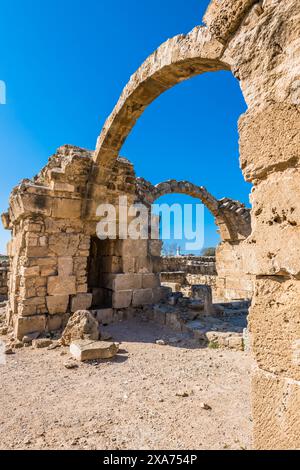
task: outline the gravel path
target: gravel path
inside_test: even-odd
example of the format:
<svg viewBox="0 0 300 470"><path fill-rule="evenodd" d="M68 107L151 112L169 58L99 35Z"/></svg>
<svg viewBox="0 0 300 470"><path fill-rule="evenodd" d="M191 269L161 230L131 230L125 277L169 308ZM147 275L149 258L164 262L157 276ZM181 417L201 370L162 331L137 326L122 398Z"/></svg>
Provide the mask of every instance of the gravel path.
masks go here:
<svg viewBox="0 0 300 470"><path fill-rule="evenodd" d="M174 332L150 323L129 321L107 327L105 331L112 333L114 341L122 341L119 354L113 361L79 364L78 368L69 370L64 365L69 356L67 348L35 350L26 348L17 351L14 355L6 357L6 365L0 365L1 382L0 387L0 449L7 449L182 449L233 449L250 448L251 423L250 412L250 374L251 362L248 353L224 350L197 349L193 343L185 341L176 344L162 346L155 343L157 339L174 339ZM200 408L203 402L211 406L211 411Z"/></svg>

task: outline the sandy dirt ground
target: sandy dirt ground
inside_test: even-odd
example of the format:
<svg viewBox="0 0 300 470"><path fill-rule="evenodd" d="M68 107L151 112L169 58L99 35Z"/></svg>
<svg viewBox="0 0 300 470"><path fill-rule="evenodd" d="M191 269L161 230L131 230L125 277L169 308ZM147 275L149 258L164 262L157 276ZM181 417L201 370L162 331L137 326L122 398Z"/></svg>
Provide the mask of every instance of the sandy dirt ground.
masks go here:
<svg viewBox="0 0 300 470"><path fill-rule="evenodd" d="M110 332L115 341L121 342L119 354L114 360L85 363L74 369L66 369L65 364L69 359L68 348L34 350L30 348L19 349L14 355L6 356L6 364L0 364L0 449L147 449L151 450L172 449L251 449L250 380L251 359L247 353L227 350L195 348L195 344L185 339L175 344L159 345L154 342L161 339L174 341L183 337L167 329L153 324L133 320L105 327L105 331ZM203 402L211 406L210 411L200 407Z"/></svg>

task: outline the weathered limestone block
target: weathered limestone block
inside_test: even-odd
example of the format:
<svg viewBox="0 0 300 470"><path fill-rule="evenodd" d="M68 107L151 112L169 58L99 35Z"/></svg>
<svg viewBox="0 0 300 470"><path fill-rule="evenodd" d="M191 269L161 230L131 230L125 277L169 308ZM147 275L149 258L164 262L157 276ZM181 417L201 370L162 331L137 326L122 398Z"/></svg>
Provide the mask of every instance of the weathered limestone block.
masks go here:
<svg viewBox="0 0 300 470"><path fill-rule="evenodd" d="M211 1L205 14L203 20L208 27L212 35L222 43L226 43L232 34L235 32L242 22L249 10L257 0L240 0L239 2L230 0L214 0Z"/></svg>
<svg viewBox="0 0 300 470"><path fill-rule="evenodd" d="M77 199L71 198L73 199L63 198L53 198L52 216L55 218L70 219L77 219L81 217L81 203L82 203L81 199Z"/></svg>
<svg viewBox="0 0 300 470"><path fill-rule="evenodd" d="M49 315L47 318L47 327L46 327L48 332L53 332L59 330L64 329L69 319L70 315L71 314L66 313L66 314Z"/></svg>
<svg viewBox="0 0 300 470"><path fill-rule="evenodd" d="M35 266L31 267L22 267L20 270L20 274L26 278L29 277L38 277L40 274L40 267L38 266Z"/></svg>
<svg viewBox="0 0 300 470"><path fill-rule="evenodd" d="M32 213L39 214L42 216L51 216L53 202L53 198L47 195L47 191L41 191L31 185L25 185L20 186L19 192L14 196L16 197L10 199L10 217L15 220L26 215L30 216ZM30 190L35 192L37 193L30 193Z"/></svg>
<svg viewBox="0 0 300 470"><path fill-rule="evenodd" d="M250 273L258 275L283 275L288 274L297 277L300 273L300 245L299 238L300 216L299 199L300 201L300 189L299 184L300 172L298 168L290 169L283 172L274 173L255 187L251 197L253 207L252 212L255 216L255 221L251 235L246 241L248 255L245 256L245 269Z"/></svg>
<svg viewBox="0 0 300 470"><path fill-rule="evenodd" d="M63 314L67 312L69 303L69 295L57 295L53 296L47 296L46 299L47 309L49 314L52 315Z"/></svg>
<svg viewBox="0 0 300 470"><path fill-rule="evenodd" d="M71 257L59 257L58 260L58 275L61 276L71 276L73 273L73 263L74 265L73 258Z"/></svg>
<svg viewBox="0 0 300 470"><path fill-rule="evenodd" d="M265 0L262 5L255 5L229 44L222 59L230 65L234 73L240 80L242 91L249 108L262 108L269 103L276 102L295 104L299 104L299 42L300 35L299 12L299 0L287 0L283 2L275 0Z"/></svg>
<svg viewBox="0 0 300 470"><path fill-rule="evenodd" d="M81 293L71 298L71 312L75 312L78 310L87 310L91 307L92 303L92 299L93 295L90 293Z"/></svg>
<svg viewBox="0 0 300 470"><path fill-rule="evenodd" d="M153 272L153 265L152 260L150 256L146 256L148 257L135 257L135 271L140 274L151 273Z"/></svg>
<svg viewBox="0 0 300 470"><path fill-rule="evenodd" d="M260 368L276 374L291 378L300 381L300 280L290 280L276 276L257 279L254 299L250 309L249 324L252 342L252 351Z"/></svg>
<svg viewBox="0 0 300 470"><path fill-rule="evenodd" d="M252 408L254 428L253 434L254 448L258 450L295 450L300 448L300 383L291 379L282 377L257 369L252 378Z"/></svg>
<svg viewBox="0 0 300 470"><path fill-rule="evenodd" d="M204 285L193 285L192 288L192 298L196 301L201 302L203 305L204 312L210 313L213 311L212 296L212 290L210 286Z"/></svg>
<svg viewBox="0 0 300 470"><path fill-rule="evenodd" d="M121 254L123 256L127 256L130 254L136 257L147 257L148 255L148 240L136 240L126 239L128 240L123 240L123 242L121 246L122 251Z"/></svg>
<svg viewBox="0 0 300 470"><path fill-rule="evenodd" d="M66 346L66 345L70 345L72 341L81 339L85 339L97 341L99 338L99 328L98 323L91 313L82 309L81 311L78 311L71 316L61 337L61 343Z"/></svg>
<svg viewBox="0 0 300 470"><path fill-rule="evenodd" d="M143 274L142 277L142 287L143 289L150 288L155 288L160 286L160 282L159 275L150 273L148 274Z"/></svg>
<svg viewBox="0 0 300 470"><path fill-rule="evenodd" d="M138 306L147 305L153 303L153 296L152 289L148 288L149 289L137 289L133 291L133 298L132 302L133 306Z"/></svg>
<svg viewBox="0 0 300 470"><path fill-rule="evenodd" d="M46 331L46 315L36 315L34 316L22 317L18 317L15 321L15 327L14 325L15 334L16 338L20 340L26 335L30 333L38 332L42 332Z"/></svg>
<svg viewBox="0 0 300 470"><path fill-rule="evenodd" d="M133 292L132 290L120 290L113 292L112 299L112 307L118 309L126 308L130 306L132 302Z"/></svg>
<svg viewBox="0 0 300 470"><path fill-rule="evenodd" d="M299 106L283 103L276 103L270 104L260 111L256 112L249 110L241 117L239 122L241 165L245 178L249 181L254 181L265 177L273 171L281 171L287 167L295 165L299 161L300 153L300 90L299 92ZM299 90L300 88L300 77L299 79Z"/></svg>
<svg viewBox="0 0 300 470"><path fill-rule="evenodd" d="M27 246L25 250L25 256L28 258L34 258L47 257L49 253L48 247L44 246Z"/></svg>
<svg viewBox="0 0 300 470"><path fill-rule="evenodd" d="M142 275L140 274L128 273L130 274L111 274L103 275L103 279L105 280L105 287L109 288L115 291L124 290L129 290L142 288Z"/></svg>
<svg viewBox="0 0 300 470"><path fill-rule="evenodd" d="M48 293L50 296L61 295L69 295L76 294L76 277L74 276L52 276L48 278Z"/></svg>
<svg viewBox="0 0 300 470"><path fill-rule="evenodd" d="M47 310L46 305L46 298L44 297L30 297L32 298L27 298L21 301L18 305L18 314L22 316L29 316L37 314L38 315L44 313L46 313Z"/></svg>
<svg viewBox="0 0 300 470"><path fill-rule="evenodd" d="M57 233L49 235L49 250L55 255L62 257L72 257L76 255L79 248L80 239L80 235L76 233Z"/></svg>
<svg viewBox="0 0 300 470"><path fill-rule="evenodd" d="M80 361L84 361L104 359L109 359L114 357L118 352L119 348L118 344L101 341L78 340L71 343L70 348L70 352L73 357Z"/></svg>
<svg viewBox="0 0 300 470"><path fill-rule="evenodd" d="M122 268L123 272L128 273L136 273L137 271L136 262L136 258L131 255L127 256L122 257Z"/></svg>
<svg viewBox="0 0 300 470"><path fill-rule="evenodd" d="M107 308L103 309L99 309L95 311L91 312L96 315L96 318L99 323L103 325L107 325L113 323L113 320L114 312L112 308Z"/></svg>

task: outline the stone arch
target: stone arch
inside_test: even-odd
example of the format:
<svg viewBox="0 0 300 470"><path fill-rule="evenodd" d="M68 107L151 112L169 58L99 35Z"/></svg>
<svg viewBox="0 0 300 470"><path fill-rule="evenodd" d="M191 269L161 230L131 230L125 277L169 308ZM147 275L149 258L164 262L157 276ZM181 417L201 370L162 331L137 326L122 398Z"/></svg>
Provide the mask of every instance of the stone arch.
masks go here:
<svg viewBox="0 0 300 470"><path fill-rule="evenodd" d="M196 27L188 35L178 35L164 43L151 55L147 59L131 78L125 87L113 111L106 121L97 142L94 160L99 167L98 177L100 181L105 179L118 156L119 152L127 137L133 128L137 120L151 102L164 92L179 83L202 73L223 70L230 70L229 65L220 59L224 50L224 45L212 37L208 29L204 27Z"/></svg>
<svg viewBox="0 0 300 470"><path fill-rule="evenodd" d="M138 198L144 202L150 204L162 196L175 193L184 194L200 200L207 208L215 218L216 225L218 226L220 232L221 240L233 242L242 240L248 237L251 232L251 223L250 210L238 201L227 198L217 200L213 195L209 193L205 187L196 185L188 181L184 181L170 180L160 183L155 186L149 182L142 178L137 178L136 183Z"/></svg>

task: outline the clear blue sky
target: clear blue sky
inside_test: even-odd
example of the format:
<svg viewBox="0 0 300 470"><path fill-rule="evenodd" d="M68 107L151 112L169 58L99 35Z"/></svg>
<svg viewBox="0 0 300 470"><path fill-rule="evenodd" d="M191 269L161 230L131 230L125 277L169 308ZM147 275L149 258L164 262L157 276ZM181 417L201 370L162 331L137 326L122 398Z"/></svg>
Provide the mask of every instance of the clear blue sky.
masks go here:
<svg viewBox="0 0 300 470"><path fill-rule="evenodd" d="M22 178L34 176L46 163L48 158L60 145L68 143L94 149L97 137L106 118L110 113L130 76L150 53L169 37L189 31L200 22L209 1L205 0L27 0L0 0L0 79L5 81L7 88L7 105L0 105L0 149L1 161L0 184L0 212L7 210L9 192ZM246 108L238 83L228 71L198 76L168 91L148 108L125 143L121 154L134 162L137 174L155 183L171 178L188 180L204 186L217 197L229 196L248 204L250 186L244 182L238 163L238 146L237 119ZM218 241L212 216L206 214L206 246L214 245ZM4 252L9 233L0 228L0 252ZM170 202L185 202L185 197L171 196Z"/></svg>

